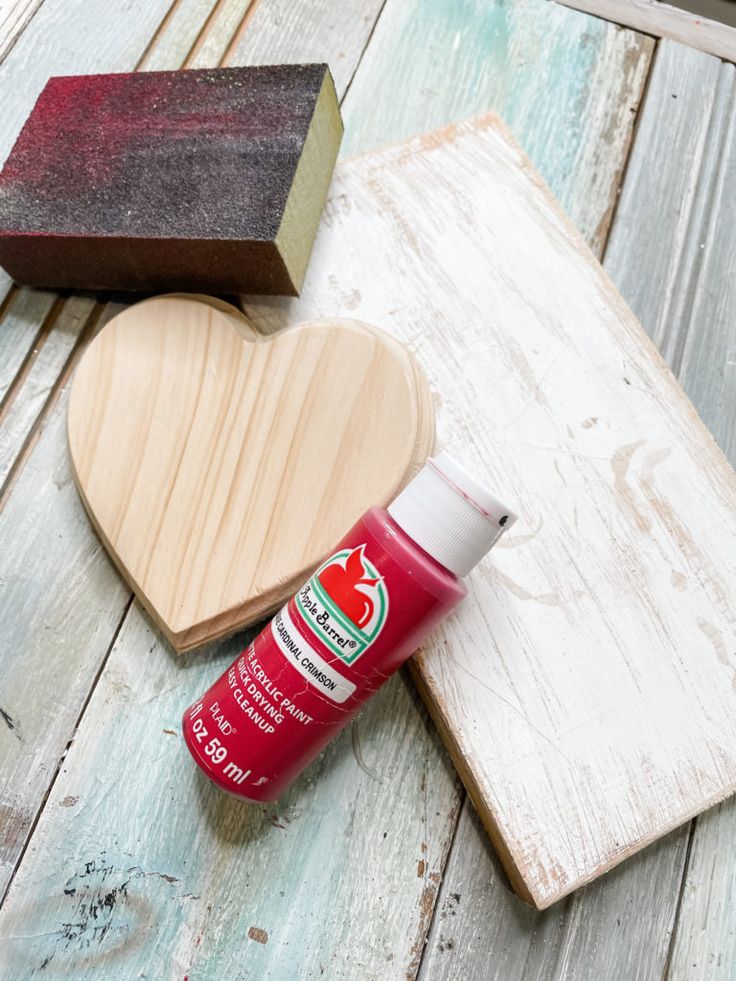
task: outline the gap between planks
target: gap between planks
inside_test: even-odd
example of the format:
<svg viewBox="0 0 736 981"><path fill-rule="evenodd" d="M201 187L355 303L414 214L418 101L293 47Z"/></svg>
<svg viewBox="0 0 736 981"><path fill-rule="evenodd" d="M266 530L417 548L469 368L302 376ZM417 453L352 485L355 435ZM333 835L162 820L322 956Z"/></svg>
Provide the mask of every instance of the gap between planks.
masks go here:
<svg viewBox="0 0 736 981"><path fill-rule="evenodd" d="M36 13L42 4L44 0L0 0L0 13L4 7L5 12L0 23L0 65L4 61L23 32L28 27Z"/></svg>
<svg viewBox="0 0 736 981"><path fill-rule="evenodd" d="M604 265L612 230L615 224L623 188L628 174L634 148L640 128L641 121L656 63L659 47L659 39L654 37L652 51L647 67L640 98L637 106L631 135L627 145L624 161L620 173L614 201L604 236L597 249L593 245L593 250L600 263Z"/></svg>
<svg viewBox="0 0 736 981"><path fill-rule="evenodd" d="M388 0L382 0L380 7L371 29L348 82L342 96L339 101L341 107L348 96L354 80L363 62L363 60L373 38L387 4Z"/></svg>
<svg viewBox="0 0 736 981"><path fill-rule="evenodd" d="M222 66L229 66L237 49L249 27L258 7L259 0L251 0L244 11L243 16L236 29L227 47L221 60ZM189 57L184 67L187 67L202 47L201 43L196 43L191 54L191 60Z"/></svg>
<svg viewBox="0 0 736 981"><path fill-rule="evenodd" d="M646 34L658 38L668 38L730 62L736 62L736 29L728 25L702 17L690 12L657 0L554 0L559 4Z"/></svg>
<svg viewBox="0 0 736 981"><path fill-rule="evenodd" d="M89 343L106 308L105 304L95 303L83 326L79 336L67 358L42 407L25 437L13 461L9 467L7 475L0 488L0 512L4 507L25 463L41 435L44 422L58 401L60 395L69 380L79 358ZM64 307L64 301L60 297L51 312L56 311L52 322L44 335L44 340L48 337ZM35 349L27 360L28 364L26 371L22 373L24 379L38 353ZM4 411L11 406L3 405L3 412L0 412L0 422L4 417ZM11 391L16 387L14 381Z"/></svg>
<svg viewBox="0 0 736 981"><path fill-rule="evenodd" d="M467 806L472 806L465 788L462 784L462 792L457 804L454 824L441 871L441 880L438 888L435 893L430 916L426 918L426 923L423 940L419 954L407 968L407 978L420 978L429 946L429 939L432 934L438 914L441 909L445 883L445 872L455 849L461 822L462 813ZM415 685L408 667L402 667L401 671L409 684ZM512 888L507 880L509 891Z"/></svg>
<svg viewBox="0 0 736 981"><path fill-rule="evenodd" d="M690 822L688 830L688 839L684 857L679 890L673 920L673 924L669 942L663 974L663 981L667 981L670 975L670 971L677 938L678 929L686 885L688 871L692 854L693 842L698 819L696 815Z"/></svg>
<svg viewBox="0 0 736 981"><path fill-rule="evenodd" d="M48 799L51 795L67 754L73 742L85 713L127 617L134 600L134 595L130 594L124 606L123 611L113 632L100 664L93 678L76 719L65 748L58 759L52 776L40 805L35 815L12 872L0 897L0 908L1 908L25 856L27 850L33 838L37 826L45 810Z"/></svg>
<svg viewBox="0 0 736 981"><path fill-rule="evenodd" d="M56 296L48 313L43 319L33 340L13 379L0 403L0 423L5 419L11 406L23 384L28 374L32 364L37 357L46 340L53 329L64 306L65 298L61 296ZM6 308L9 304L5 304L0 315L0 319Z"/></svg>
<svg viewBox="0 0 736 981"><path fill-rule="evenodd" d="M184 0L173 0L150 39L143 52L134 67L134 71L144 70L149 57L161 41L176 13ZM209 22L209 17L205 24Z"/></svg>

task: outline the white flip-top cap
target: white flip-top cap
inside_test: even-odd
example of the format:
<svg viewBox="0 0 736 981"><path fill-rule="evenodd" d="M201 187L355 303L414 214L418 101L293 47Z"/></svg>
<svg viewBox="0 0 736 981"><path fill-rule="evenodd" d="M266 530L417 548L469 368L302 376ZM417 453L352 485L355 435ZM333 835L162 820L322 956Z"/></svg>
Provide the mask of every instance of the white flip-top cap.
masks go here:
<svg viewBox="0 0 736 981"><path fill-rule="evenodd" d="M465 576L492 547L502 533L516 521L516 516L475 479L447 452L441 452L426 463L416 476L388 507L389 514L410 538L443 566L458 576Z"/></svg>

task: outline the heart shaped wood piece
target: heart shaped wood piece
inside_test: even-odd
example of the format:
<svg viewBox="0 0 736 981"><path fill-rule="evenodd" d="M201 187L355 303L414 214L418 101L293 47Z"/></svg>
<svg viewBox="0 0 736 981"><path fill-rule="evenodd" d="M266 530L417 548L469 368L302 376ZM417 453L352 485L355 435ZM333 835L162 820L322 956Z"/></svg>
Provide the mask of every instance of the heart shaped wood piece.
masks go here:
<svg viewBox="0 0 736 981"><path fill-rule="evenodd" d="M73 380L68 417L69 446L77 485L88 513L116 564L174 647L181 652L250 624L283 603L367 507L388 502L425 461L434 441L434 419L427 384L406 348L376 328L348 320L305 323L268 337L257 336L243 317L195 298L162 296L126 309L103 329L86 352Z"/></svg>

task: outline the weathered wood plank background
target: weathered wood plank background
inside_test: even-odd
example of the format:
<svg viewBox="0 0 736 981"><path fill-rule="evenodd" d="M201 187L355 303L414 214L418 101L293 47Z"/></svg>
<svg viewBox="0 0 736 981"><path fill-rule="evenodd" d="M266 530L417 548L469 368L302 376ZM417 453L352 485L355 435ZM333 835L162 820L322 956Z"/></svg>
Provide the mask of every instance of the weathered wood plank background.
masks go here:
<svg viewBox="0 0 736 981"><path fill-rule="evenodd" d="M0 0L0 62L5 58L24 29L30 22L43 0Z"/></svg>
<svg viewBox="0 0 736 981"><path fill-rule="evenodd" d="M500 114L594 250L599 252L605 239L651 57L653 42L648 38L537 0L517 0L513 3L466 0L449 4L441 0L388 0L344 105L346 128L342 151L345 156L493 109Z"/></svg>
<svg viewBox="0 0 736 981"><path fill-rule="evenodd" d="M667 360L732 465L736 465L736 255L733 236L736 220L736 67L671 41L660 42L605 261L606 268ZM727 980L736 974L736 908L733 889L736 878L736 849L727 842L736 840L736 802L732 799L692 822L690 860L686 866L668 977L682 981L696 977Z"/></svg>
<svg viewBox="0 0 736 981"><path fill-rule="evenodd" d="M586 12L658 37L670 39L730 61L736 60L736 29L726 22L730 16L720 17L720 12L713 10L713 5L680 3L674 5L657 0L555 0L574 9ZM724 3L723 8L728 12L728 4ZM709 14L705 18L700 11Z"/></svg>
<svg viewBox="0 0 736 981"><path fill-rule="evenodd" d="M181 929L175 945L154 948L176 977L192 950L214 969L224 956L207 934L221 935L230 915L245 929L227 964L229 976L244 976L245 964L275 964L267 950L276 939L283 954L273 978L298 948L316 977L382 977L441 977L660 978L671 953L670 976L690 979L695 961L705 977L730 979L733 967L733 808L728 803L698 821L689 854L685 828L546 913L534 913L509 893L421 705L404 677L393 682L352 732L330 751L321 769L337 766L350 790L335 784L339 808L317 784L296 789L318 800L287 822L270 813L247 815L189 784L206 819L179 818L227 854L224 865L241 886L231 908L207 910L207 895L191 895L158 859L182 861L159 833L140 851L169 796L176 795L181 752L175 747L179 704L232 655L232 646L175 666L134 607L121 627L129 599L90 532L70 484L63 437L63 387L88 337L111 312L93 307L76 335L85 302L14 290L2 279L0 448L5 482L0 500L0 659L2 663L0 755L14 778L0 782L0 854L7 883L24 854L27 836L40 810L46 845L58 844L57 867L35 881L49 933L1 947L0 966L7 976L32 976L47 961L44 976L81 976L100 954L107 976L130 977L142 933L130 922L140 911L121 888L128 876L161 921L160 936L171 939L176 922L204 923L204 934ZM703 121L698 91L711 98L715 59L691 71L687 49L674 45L666 60L663 44L650 69L652 41L584 15L554 9L547 2L374 3L370 6L321 1L298 14L287 3L198 0L138 4L126 17L103 0L45 0L0 67L5 112L0 120L0 158L4 158L47 75L56 73L161 68L313 58L330 61L346 100L346 151L364 148L485 109L499 109L565 206L598 251L603 247L648 71L650 87L613 229L612 248L638 151L645 184L630 200L633 216L655 194L669 195L675 213L685 202L676 182L692 161L670 130L695 130ZM611 272L646 327L654 334L657 312L687 287L675 279L659 290L651 318L637 303L637 268L655 266L674 243L652 230ZM131 762L122 760L120 774L135 780L135 794L118 788L116 740L104 733L116 764L95 751L91 708L125 739L140 721L142 760L157 759L150 785ZM333 905L330 870L302 884L302 874L347 855L352 874L350 905ZM711 222L725 228L734 193L733 171L706 210ZM353 837L329 859L338 835L347 833L346 810L368 826L370 854ZM707 289L724 303L731 281L713 256ZM353 954L333 946L322 963L324 910ZM67 878L79 891L79 917L65 921ZM250 871L249 860L261 844L271 859L266 877ZM715 420L727 440L736 416L732 397ZM654 84L668 70L682 83L676 100ZM309 852L292 869L293 851L281 844L289 833ZM103 907L100 930L94 931L92 906L112 893L121 900ZM99 784L83 771L93 758L104 760ZM733 379L727 339L725 360L711 370ZM680 124L672 114L687 97L692 115ZM691 324L692 348L708 325L700 317ZM89 801L72 791L89 777ZM6 933L33 932L0 920ZM58 814L71 840L53 831ZM681 882L685 881L679 923L674 933ZM163 694L171 683L183 684L186 692ZM351 846L370 861L352 864ZM121 805L118 814L106 804L105 792ZM399 922L387 928L382 919L390 910ZM545 111L551 97L567 112ZM173 768L164 786L157 781L170 762ZM196 842L186 866L198 865ZM104 865L106 849L119 861ZM208 976L195 965L191 978Z"/></svg>

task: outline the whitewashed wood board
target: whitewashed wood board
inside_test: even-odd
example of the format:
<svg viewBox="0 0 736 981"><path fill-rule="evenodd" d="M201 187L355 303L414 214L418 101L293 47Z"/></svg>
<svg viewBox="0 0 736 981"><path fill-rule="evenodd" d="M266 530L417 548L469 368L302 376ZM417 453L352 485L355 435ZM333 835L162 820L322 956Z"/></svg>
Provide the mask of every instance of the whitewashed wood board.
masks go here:
<svg viewBox="0 0 736 981"><path fill-rule="evenodd" d="M630 136L650 64L653 40L544 0L466 0L461 6L436 0L387 0L342 108L346 129L342 155L365 151L489 109L500 114L597 255L609 232L606 216L617 199ZM443 877L430 932L421 960L420 977L488 981L570 981L569 975L588 981L641 981L662 978L677 908L689 830L686 823L661 842L544 912L535 913L510 891L482 827L466 797ZM668 160L673 171L679 162L675 151ZM435 85L441 64L442 87ZM656 171L663 183L670 176Z"/></svg>
<svg viewBox="0 0 736 981"><path fill-rule="evenodd" d="M301 299L250 300L245 307L260 330L269 331L306 317L335 315L348 300L354 315L388 329L410 345L427 372L439 404L439 442L461 456L517 508L523 517L502 548L471 577L469 602L440 629L415 662L421 687L516 889L541 908L549 905L736 788L736 658L733 653L736 549L736 478L668 369L596 261L496 117L488 116L340 164Z"/></svg>

